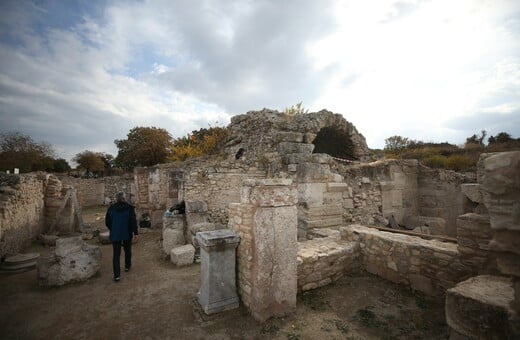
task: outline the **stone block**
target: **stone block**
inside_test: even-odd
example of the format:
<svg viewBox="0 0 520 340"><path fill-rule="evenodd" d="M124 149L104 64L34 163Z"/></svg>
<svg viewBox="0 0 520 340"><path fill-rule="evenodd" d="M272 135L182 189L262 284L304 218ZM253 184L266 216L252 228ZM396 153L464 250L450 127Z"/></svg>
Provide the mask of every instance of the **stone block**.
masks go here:
<svg viewBox="0 0 520 340"><path fill-rule="evenodd" d="M193 264L194 261L195 249L191 244L181 246L172 248L170 252L170 258L171 262L177 266L187 266Z"/></svg>
<svg viewBox="0 0 520 340"><path fill-rule="evenodd" d="M480 184L474 183L466 183L460 185L462 193L470 200L473 202L478 203L483 203L482 195L480 191Z"/></svg>
<svg viewBox="0 0 520 340"><path fill-rule="evenodd" d="M327 183L327 191L330 192L341 192L348 191L348 184L344 183L336 183L330 182L332 183Z"/></svg>
<svg viewBox="0 0 520 340"><path fill-rule="evenodd" d="M323 198L327 188L327 183L301 183L297 185L298 195L298 203L305 203L310 206L314 206L319 205L320 207L323 203Z"/></svg>
<svg viewBox="0 0 520 340"><path fill-rule="evenodd" d="M249 191L249 196L244 203L252 204L258 206L274 206L272 207L281 206L287 206L296 204L298 201L298 193L296 187L285 185L279 186L258 186L252 187ZM241 199L244 201L244 198Z"/></svg>
<svg viewBox="0 0 520 340"><path fill-rule="evenodd" d="M296 307L297 281L297 210L295 206L271 207L258 209L254 216L255 225L253 230L254 236L252 246L256 254L253 265L252 290L252 314L255 319L262 322L273 316L282 316L294 311Z"/></svg>
<svg viewBox="0 0 520 340"><path fill-rule="evenodd" d="M206 223L200 223L190 226L189 227L189 232L194 235L195 234L199 232L212 231L216 229L216 224L214 223L204 222Z"/></svg>
<svg viewBox="0 0 520 340"><path fill-rule="evenodd" d="M101 266L101 251L99 246L89 245L82 240L80 235L76 237L64 238L56 240L56 248L54 254L39 258L37 263L38 277L38 281L41 286L60 286L68 283L75 282L84 281L96 274L99 270Z"/></svg>
<svg viewBox="0 0 520 340"><path fill-rule="evenodd" d="M281 131L277 132L274 138L276 141L281 142L288 142L303 143L304 141L304 135L303 133L295 132L284 131Z"/></svg>
<svg viewBox="0 0 520 340"><path fill-rule="evenodd" d="M308 182L327 182L332 175L329 165L325 165L316 163L302 163L298 165L298 172L297 170L298 177L298 181L303 183Z"/></svg>
<svg viewBox="0 0 520 340"><path fill-rule="evenodd" d="M389 193L391 193L391 197L392 207L402 207L403 203L402 192L401 190L393 190Z"/></svg>
<svg viewBox="0 0 520 340"><path fill-rule="evenodd" d="M184 245L186 242L183 231L172 229L164 229L163 232L163 238L162 243L163 251L166 255L170 254L172 248L176 247L180 245Z"/></svg>
<svg viewBox="0 0 520 340"><path fill-rule="evenodd" d="M311 154L314 149L314 144L301 143L289 142L282 142L278 144L278 152L283 155L285 154L304 153Z"/></svg>
<svg viewBox="0 0 520 340"><path fill-rule="evenodd" d="M510 321L513 315L510 305L514 297L514 292L511 279L497 276L482 275L471 278L458 284L454 287L449 289L446 294L446 319L450 328L462 335L472 339L512 339L519 335L514 333L513 326Z"/></svg>
<svg viewBox="0 0 520 340"><path fill-rule="evenodd" d="M209 217L207 212L204 212L200 213L187 213L186 216L186 222L188 226L188 227L196 224L209 222L208 221Z"/></svg>
<svg viewBox="0 0 520 340"><path fill-rule="evenodd" d="M479 181L484 202L489 214L492 228L497 229L520 230L520 151L513 151L511 152L505 152L489 154L482 154L479 160L478 169Z"/></svg>
<svg viewBox="0 0 520 340"><path fill-rule="evenodd" d="M439 217L421 216L408 216L403 219L403 224L408 227L415 228L424 226L428 227L430 233L434 235L446 235L446 223L445 219Z"/></svg>

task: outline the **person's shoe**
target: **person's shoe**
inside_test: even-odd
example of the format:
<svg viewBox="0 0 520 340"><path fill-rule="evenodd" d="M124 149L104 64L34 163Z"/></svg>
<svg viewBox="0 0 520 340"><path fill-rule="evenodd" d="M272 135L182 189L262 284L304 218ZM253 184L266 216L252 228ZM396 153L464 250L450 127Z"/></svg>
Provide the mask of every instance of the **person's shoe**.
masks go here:
<svg viewBox="0 0 520 340"><path fill-rule="evenodd" d="M115 282L119 282L120 281L120 277L115 277L114 280Z"/></svg>
<svg viewBox="0 0 520 340"><path fill-rule="evenodd" d="M126 272L130 271L131 267L125 267L125 272Z"/></svg>

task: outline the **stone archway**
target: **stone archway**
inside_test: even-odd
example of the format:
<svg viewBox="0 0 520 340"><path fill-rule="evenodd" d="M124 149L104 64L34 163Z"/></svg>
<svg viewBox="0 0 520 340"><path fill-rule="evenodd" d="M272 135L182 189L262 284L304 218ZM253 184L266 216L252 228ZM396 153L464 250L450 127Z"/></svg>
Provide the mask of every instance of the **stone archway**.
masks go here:
<svg viewBox="0 0 520 340"><path fill-rule="evenodd" d="M313 142L315 146L313 153L325 153L331 156L344 159L353 160L357 159L355 151L354 144L349 135L346 131L333 126L322 127Z"/></svg>

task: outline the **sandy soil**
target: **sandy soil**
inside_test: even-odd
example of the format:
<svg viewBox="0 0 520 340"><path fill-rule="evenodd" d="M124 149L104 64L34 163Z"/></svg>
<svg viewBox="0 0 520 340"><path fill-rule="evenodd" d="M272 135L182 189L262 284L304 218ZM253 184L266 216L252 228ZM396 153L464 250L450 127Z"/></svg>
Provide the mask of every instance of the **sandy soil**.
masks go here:
<svg viewBox="0 0 520 340"><path fill-rule="evenodd" d="M447 328L444 318L444 298L430 298L370 275L343 278L334 284L299 295L296 313L285 318L275 318L261 324L253 320L244 307L211 316L204 316L196 302L200 271L200 265L178 268L161 258L160 243L160 230L142 232L139 242L133 246L133 269L127 273L123 272L121 282L115 284L111 279L111 245L102 245L102 267L100 273L86 282L67 285L59 288L38 287L35 270L19 274L0 276L0 339L7 339L293 339L447 339ZM91 229L101 228L104 208L84 210L84 219ZM35 244L27 251L50 252L49 248Z"/></svg>

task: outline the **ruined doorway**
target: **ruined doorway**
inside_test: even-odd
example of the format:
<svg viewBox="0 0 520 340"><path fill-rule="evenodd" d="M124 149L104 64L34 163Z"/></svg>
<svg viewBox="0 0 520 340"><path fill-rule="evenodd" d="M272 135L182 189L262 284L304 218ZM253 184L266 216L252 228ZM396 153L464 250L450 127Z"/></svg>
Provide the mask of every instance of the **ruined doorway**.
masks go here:
<svg viewBox="0 0 520 340"><path fill-rule="evenodd" d="M344 159L355 160L354 145L347 131L342 130L336 127L323 127L318 133L313 142L315 146L313 153L325 153L331 156Z"/></svg>

